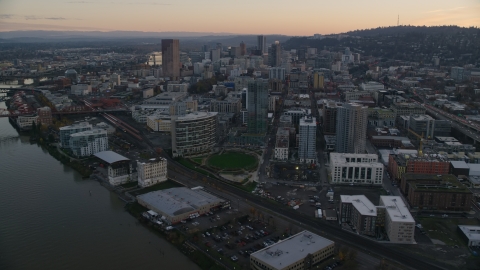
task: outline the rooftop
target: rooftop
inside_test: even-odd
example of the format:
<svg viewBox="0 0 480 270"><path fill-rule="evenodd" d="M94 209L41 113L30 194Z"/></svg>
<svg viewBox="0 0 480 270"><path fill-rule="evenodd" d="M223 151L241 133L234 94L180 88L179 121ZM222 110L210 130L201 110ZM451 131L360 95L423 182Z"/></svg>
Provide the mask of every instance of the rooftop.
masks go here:
<svg viewBox="0 0 480 270"><path fill-rule="evenodd" d="M380 196L380 204L384 205L387 213L392 221L401 222L415 222L408 209L404 202L400 196Z"/></svg>
<svg viewBox="0 0 480 270"><path fill-rule="evenodd" d="M193 112L195 113L190 113L182 116L178 116L176 119L176 121L185 121L198 120L210 117L216 116L219 113L217 112Z"/></svg>
<svg viewBox="0 0 480 270"><path fill-rule="evenodd" d="M426 175L421 175L424 177L416 179L412 179L412 175L416 174L409 174L409 178L407 179L409 185L416 191L441 192L467 193L472 193L469 189L461 183L459 181L455 176L450 174L446 175L438 175L435 177L428 178ZM434 183L425 183L421 180L438 180Z"/></svg>
<svg viewBox="0 0 480 270"><path fill-rule="evenodd" d="M96 157L101 159L110 164L120 161L129 161L129 159L115 152L111 151L102 151L104 152L99 152L93 155L97 156Z"/></svg>
<svg viewBox="0 0 480 270"><path fill-rule="evenodd" d="M464 233L467 238L471 241L471 240L480 241L480 226L461 225L458 225L459 229Z"/></svg>
<svg viewBox="0 0 480 270"><path fill-rule="evenodd" d="M456 169L470 169L470 168L465 161L451 161L451 165Z"/></svg>
<svg viewBox="0 0 480 270"><path fill-rule="evenodd" d="M357 210L361 215L370 216L376 216L377 214L377 210L375 205L364 195L342 195L341 194L340 199L342 203L351 203Z"/></svg>
<svg viewBox="0 0 480 270"><path fill-rule="evenodd" d="M251 254L251 256L264 262L276 269L282 269L286 266L304 259L308 254L312 254L329 246L335 243L332 241L307 231L304 231L299 233L270 246Z"/></svg>
<svg viewBox="0 0 480 270"><path fill-rule="evenodd" d="M225 201L215 196L200 189L193 190L185 187L180 187L150 192L142 195L137 196L137 199L142 201L150 205L163 213L174 216L189 212L210 204L217 202L222 202Z"/></svg>

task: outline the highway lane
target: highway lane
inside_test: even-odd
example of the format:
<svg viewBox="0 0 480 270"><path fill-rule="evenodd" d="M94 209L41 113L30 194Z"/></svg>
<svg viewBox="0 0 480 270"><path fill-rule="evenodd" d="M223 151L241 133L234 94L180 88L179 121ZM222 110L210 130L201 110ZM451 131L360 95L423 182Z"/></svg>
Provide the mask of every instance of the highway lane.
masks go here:
<svg viewBox="0 0 480 270"><path fill-rule="evenodd" d="M270 201L241 190L234 186L221 181L206 177L208 182L214 182L216 186L224 192L227 192L235 196L246 200L252 203L289 219L298 224L302 227L306 227L314 232L329 238L335 241L378 256L385 258L414 269L441 269L443 268L425 261L425 258L415 256L395 249L394 246L384 245L343 230L335 225L308 217L290 208L282 208L280 214L278 205ZM188 182L190 185L196 181L200 185L204 185L203 179L203 175L197 177L198 181L193 179L195 172L190 170L175 162L166 155L164 156L169 160L168 167L178 172L184 172L175 179L180 182Z"/></svg>

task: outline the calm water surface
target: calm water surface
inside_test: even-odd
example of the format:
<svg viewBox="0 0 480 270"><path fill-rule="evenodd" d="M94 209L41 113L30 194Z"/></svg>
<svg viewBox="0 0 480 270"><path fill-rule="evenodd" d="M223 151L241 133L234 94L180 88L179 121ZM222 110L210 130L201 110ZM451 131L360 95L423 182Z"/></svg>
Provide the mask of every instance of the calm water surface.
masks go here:
<svg viewBox="0 0 480 270"><path fill-rule="evenodd" d="M139 223L123 209L124 203L113 194L93 180L84 180L73 170L64 166L36 144L30 144L28 138L20 135L11 126L7 118L0 118L0 269L199 269L196 265L174 247ZM0 103L0 108L5 108L4 103Z"/></svg>

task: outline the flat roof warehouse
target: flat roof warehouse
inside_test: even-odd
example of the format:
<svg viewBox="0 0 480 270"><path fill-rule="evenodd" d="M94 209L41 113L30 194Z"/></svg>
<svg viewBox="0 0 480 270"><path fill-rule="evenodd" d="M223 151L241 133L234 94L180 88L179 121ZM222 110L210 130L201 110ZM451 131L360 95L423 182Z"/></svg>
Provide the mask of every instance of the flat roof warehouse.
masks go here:
<svg viewBox="0 0 480 270"><path fill-rule="evenodd" d="M179 187L177 188L172 188L164 190L156 191L137 196L138 202L142 205L156 212L166 216L167 219L174 223L179 221L185 219L184 214L199 212L202 214L209 211L213 207L224 204L225 200L219 198L200 189L193 190L185 187Z"/></svg>

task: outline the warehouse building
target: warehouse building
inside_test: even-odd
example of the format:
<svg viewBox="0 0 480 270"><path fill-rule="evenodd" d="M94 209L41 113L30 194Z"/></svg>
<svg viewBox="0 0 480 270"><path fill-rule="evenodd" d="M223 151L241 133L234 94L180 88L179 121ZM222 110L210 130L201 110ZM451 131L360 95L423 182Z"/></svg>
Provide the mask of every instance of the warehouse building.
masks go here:
<svg viewBox="0 0 480 270"><path fill-rule="evenodd" d="M217 197L205 191L201 188L190 189L185 187L179 187L177 188L173 188L151 192L137 196L137 199L139 204L164 216L166 221L172 224L174 224L187 219L193 214L197 214L202 215L212 210L220 208L225 208L230 206L229 202L223 199Z"/></svg>
<svg viewBox="0 0 480 270"><path fill-rule="evenodd" d="M260 250L250 255L250 268L255 270L300 269L309 269L316 264L334 255L335 243L332 241L307 231L304 231L289 237L277 243Z"/></svg>

